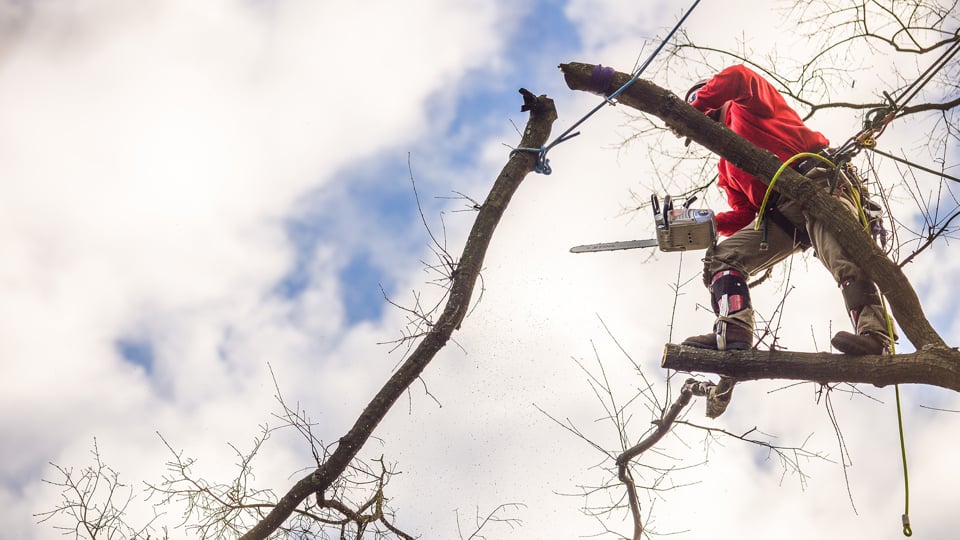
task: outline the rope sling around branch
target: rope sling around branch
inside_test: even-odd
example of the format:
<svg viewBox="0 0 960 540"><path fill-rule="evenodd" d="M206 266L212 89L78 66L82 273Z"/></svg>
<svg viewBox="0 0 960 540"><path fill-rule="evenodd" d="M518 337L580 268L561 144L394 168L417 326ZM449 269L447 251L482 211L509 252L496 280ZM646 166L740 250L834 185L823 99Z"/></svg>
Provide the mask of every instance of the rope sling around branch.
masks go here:
<svg viewBox="0 0 960 540"><path fill-rule="evenodd" d="M701 1L695 0L657 47L638 69L634 73L628 81L585 115L557 137L554 141L540 148L534 148L518 147L511 152L511 156L518 152L532 152L538 155L534 170L538 173L548 175L552 173L546 153L555 146L580 134L572 131L578 127L607 104L615 105L614 99L631 86L652 62ZM602 93L612 81L615 71L611 68L607 68L597 65L591 76L591 85L596 93Z"/></svg>

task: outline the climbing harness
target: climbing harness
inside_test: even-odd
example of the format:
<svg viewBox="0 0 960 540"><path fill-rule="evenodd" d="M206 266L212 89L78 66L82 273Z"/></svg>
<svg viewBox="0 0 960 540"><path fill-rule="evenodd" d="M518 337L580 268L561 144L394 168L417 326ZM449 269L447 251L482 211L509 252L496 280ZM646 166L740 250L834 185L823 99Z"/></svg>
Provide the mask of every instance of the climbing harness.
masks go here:
<svg viewBox="0 0 960 540"><path fill-rule="evenodd" d="M557 137L555 140L546 145L539 148L519 147L511 151L511 156L518 152L532 152L537 154L537 160L534 167L535 172L547 175L553 173L547 158L547 152L555 146L580 134L580 131L572 132L579 126L607 104L615 105L614 99L625 91L635 82L661 51L673 35L682 25L700 2L700 0L694 0L689 8L646 60L632 75L630 79L617 90L608 96L599 104ZM613 69L597 65L591 75L590 83L591 89L597 89L596 93L602 93L613 80L615 73Z"/></svg>
<svg viewBox="0 0 960 540"><path fill-rule="evenodd" d="M815 164L817 160L823 161L832 168L836 167L832 161L820 154L809 152L804 152L793 156L784 162L774 175L767 187L754 228L756 232L763 226L763 233L759 247L761 251L766 251L768 247L767 236L769 223L771 219L787 232L792 232L795 239L800 247L805 250L812 245L806 232L795 226L775 210L775 206L780 194L772 189L780 175L797 160L804 159L802 164L811 163Z"/></svg>

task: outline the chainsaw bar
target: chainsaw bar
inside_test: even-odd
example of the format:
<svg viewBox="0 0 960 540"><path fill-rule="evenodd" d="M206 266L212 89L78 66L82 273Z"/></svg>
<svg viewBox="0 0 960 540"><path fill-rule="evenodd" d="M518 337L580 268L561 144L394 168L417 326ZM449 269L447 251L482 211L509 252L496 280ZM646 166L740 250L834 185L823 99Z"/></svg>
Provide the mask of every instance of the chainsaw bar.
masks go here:
<svg viewBox="0 0 960 540"><path fill-rule="evenodd" d="M581 253L607 251L621 250L641 248L657 247L659 242L655 239L646 239L642 240L636 240L580 245L570 248L570 253Z"/></svg>

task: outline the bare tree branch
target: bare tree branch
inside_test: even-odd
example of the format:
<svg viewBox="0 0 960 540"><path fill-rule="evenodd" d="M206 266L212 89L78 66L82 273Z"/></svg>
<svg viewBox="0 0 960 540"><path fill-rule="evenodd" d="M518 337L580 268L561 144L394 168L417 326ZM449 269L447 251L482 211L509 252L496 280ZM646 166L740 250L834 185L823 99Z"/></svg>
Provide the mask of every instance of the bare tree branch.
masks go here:
<svg viewBox="0 0 960 540"><path fill-rule="evenodd" d="M134 497L132 487L120 482L119 473L104 463L95 439L92 454L93 464L83 468L76 475L74 469L51 464L63 479L43 481L48 484L61 489L61 501L54 509L33 515L41 523L52 521L54 529L61 531L63 535L72 535L75 539L129 540L145 538L149 540L154 531L153 522L158 516L140 528L128 524L127 510ZM61 517L68 519L69 526L56 524ZM164 529L162 536L153 538L169 538Z"/></svg>
<svg viewBox="0 0 960 540"><path fill-rule="evenodd" d="M472 295L491 238L508 204L524 178L534 170L538 155L532 152L521 151L513 153L503 169L479 211L459 261L453 272L448 300L441 314L416 348L366 407L348 433L341 438L337 447L323 464L292 486L269 513L243 536L242 540L265 539L284 522L309 495L326 490L346 469L395 402L420 375L437 353L445 346L468 312ZM524 98L523 110L530 111L530 117L520 143L520 148L540 148L545 145L557 115L552 100L543 95L538 97L525 90L520 90Z"/></svg>
<svg viewBox="0 0 960 540"><path fill-rule="evenodd" d="M823 383L842 382L871 384L879 387L897 384L926 384L960 392L960 365L957 361L958 351L954 349L932 347L910 354L863 356L843 355L843 361L838 361L839 355L826 353L806 353L783 351L714 351L669 344L665 346L661 365L665 368L691 372L706 372L722 374L740 381L766 379L784 379L813 381Z"/></svg>

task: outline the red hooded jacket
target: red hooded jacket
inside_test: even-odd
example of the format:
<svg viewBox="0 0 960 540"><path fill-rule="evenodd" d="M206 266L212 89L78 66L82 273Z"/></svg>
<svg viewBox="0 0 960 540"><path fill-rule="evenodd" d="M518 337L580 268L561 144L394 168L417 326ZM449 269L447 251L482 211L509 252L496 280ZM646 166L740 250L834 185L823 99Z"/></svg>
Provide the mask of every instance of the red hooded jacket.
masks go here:
<svg viewBox="0 0 960 540"><path fill-rule="evenodd" d="M784 161L801 152L818 151L830 144L825 136L806 127L798 115L786 102L781 94L767 81L753 71L742 65L736 65L724 69L698 91L692 106L705 113L722 107L726 102L730 102L724 122L732 131L761 148L768 150ZM730 236L753 221L760 209L767 187L764 183L721 158L718 165L719 173L718 185L726 193L731 210L716 215L718 234Z"/></svg>

